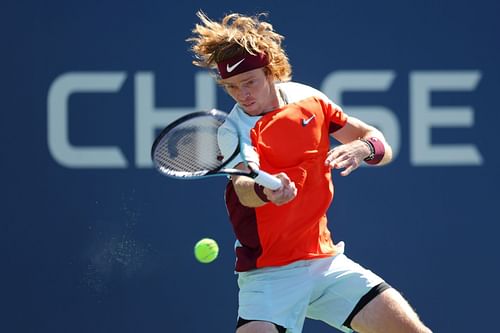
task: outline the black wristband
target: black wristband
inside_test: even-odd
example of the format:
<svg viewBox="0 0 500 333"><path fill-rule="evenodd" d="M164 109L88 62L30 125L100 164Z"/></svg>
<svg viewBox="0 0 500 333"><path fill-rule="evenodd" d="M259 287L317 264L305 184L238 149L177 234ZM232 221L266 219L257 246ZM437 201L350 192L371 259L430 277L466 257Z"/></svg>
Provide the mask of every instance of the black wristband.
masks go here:
<svg viewBox="0 0 500 333"><path fill-rule="evenodd" d="M265 202L269 202L271 200L269 200L264 192L264 188L263 186L256 183L254 183L254 190L256 194L261 200Z"/></svg>

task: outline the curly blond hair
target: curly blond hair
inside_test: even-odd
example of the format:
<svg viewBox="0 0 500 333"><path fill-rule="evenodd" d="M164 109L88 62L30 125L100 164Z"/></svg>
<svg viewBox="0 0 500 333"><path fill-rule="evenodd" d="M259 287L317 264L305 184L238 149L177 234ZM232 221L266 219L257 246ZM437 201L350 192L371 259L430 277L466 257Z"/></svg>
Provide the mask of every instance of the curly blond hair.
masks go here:
<svg viewBox="0 0 500 333"><path fill-rule="evenodd" d="M217 63L245 53L246 52L254 55L260 53L266 53L270 62L265 68L267 74L272 75L277 81L289 81L291 78L291 67L287 56L281 44L284 37L273 30L273 26L269 23L261 21L260 17L268 15L263 13L251 17L235 13L227 15L223 18L221 22L215 22L208 18L202 11L198 11L196 15L200 18L201 24L196 24L192 32L194 35L186 40L192 43L191 50L194 54L195 58L193 64L200 67L215 69Z"/></svg>

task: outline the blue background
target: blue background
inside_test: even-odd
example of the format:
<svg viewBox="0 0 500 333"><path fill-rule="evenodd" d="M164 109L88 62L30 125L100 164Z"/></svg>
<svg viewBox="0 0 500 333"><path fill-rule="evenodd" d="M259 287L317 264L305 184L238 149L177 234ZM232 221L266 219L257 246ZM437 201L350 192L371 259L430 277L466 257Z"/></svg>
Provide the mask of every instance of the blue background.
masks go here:
<svg viewBox="0 0 500 333"><path fill-rule="evenodd" d="M345 95L344 108L349 113L349 105L384 105L393 111L401 127L401 151L392 164L384 168L363 168L343 179L335 172L336 196L328 217L336 239L347 241L347 255L378 273L403 293L434 332L471 332L497 318L499 263L497 255L499 165L497 125L499 113L496 97L500 91L499 4L495 1L376 1L240 2L94 1L5 1L0 4L1 63L2 211L0 235L1 257L0 331L7 332L232 332L237 314L237 291L233 250L234 240L223 203L224 178L185 182L168 179L152 169L134 166L134 74L143 71L154 73L156 80L155 104L159 107L194 106L194 67L185 41L197 20L195 13L200 8L215 20L232 11L253 14L266 10L276 30L286 36L285 46L292 63L295 80L319 87L328 73L340 70L394 70L397 76L388 92ZM414 166L410 161L409 74L418 70L480 70L482 77L474 91L433 95L433 104L474 107L474 125L469 128L435 129L433 139L440 143L473 143L484 158L481 166ZM47 142L47 99L50 86L61 74L73 72L125 72L127 77L119 93L76 95L70 99L70 142L76 146L120 146L130 164L124 169L70 168L61 165L51 156ZM221 248L220 257L211 265L198 264L191 253L194 243L202 237L216 238ZM334 332L322 323L307 321L304 332ZM217 108L228 109L232 102L218 89Z"/></svg>

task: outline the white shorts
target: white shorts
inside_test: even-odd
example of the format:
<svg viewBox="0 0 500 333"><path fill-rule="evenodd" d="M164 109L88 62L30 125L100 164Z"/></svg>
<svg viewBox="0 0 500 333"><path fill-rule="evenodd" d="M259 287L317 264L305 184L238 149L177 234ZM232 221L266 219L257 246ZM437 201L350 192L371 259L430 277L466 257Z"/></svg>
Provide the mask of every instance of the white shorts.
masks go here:
<svg viewBox="0 0 500 333"><path fill-rule="evenodd" d="M286 328L288 333L301 333L305 317L322 321L344 332L354 332L349 328L343 325L346 320L362 297L374 287L384 282L381 278L348 258L343 253L333 257L299 261L285 266L264 268L240 273L238 278L239 292L239 317L248 320L258 320L271 322Z"/></svg>

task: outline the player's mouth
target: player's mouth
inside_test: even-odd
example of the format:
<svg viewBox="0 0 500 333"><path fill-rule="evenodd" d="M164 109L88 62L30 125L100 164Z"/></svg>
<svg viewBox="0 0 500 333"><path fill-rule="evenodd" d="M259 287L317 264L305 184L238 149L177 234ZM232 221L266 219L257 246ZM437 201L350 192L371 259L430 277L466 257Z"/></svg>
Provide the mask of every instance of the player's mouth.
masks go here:
<svg viewBox="0 0 500 333"><path fill-rule="evenodd" d="M255 103L255 101L252 102L240 103L244 108L248 108L254 105Z"/></svg>

